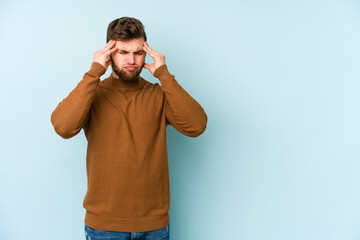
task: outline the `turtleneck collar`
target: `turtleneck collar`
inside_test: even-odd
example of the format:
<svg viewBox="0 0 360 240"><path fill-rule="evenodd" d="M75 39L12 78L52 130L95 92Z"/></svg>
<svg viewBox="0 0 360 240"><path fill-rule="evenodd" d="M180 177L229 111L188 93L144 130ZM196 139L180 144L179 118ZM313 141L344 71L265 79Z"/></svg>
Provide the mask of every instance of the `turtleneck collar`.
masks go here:
<svg viewBox="0 0 360 240"><path fill-rule="evenodd" d="M116 77L111 74L107 79L106 84L104 80L104 83L105 85L110 88L114 88L120 90L136 90L142 88L145 82L143 78L139 76L136 81L130 82L122 80Z"/></svg>

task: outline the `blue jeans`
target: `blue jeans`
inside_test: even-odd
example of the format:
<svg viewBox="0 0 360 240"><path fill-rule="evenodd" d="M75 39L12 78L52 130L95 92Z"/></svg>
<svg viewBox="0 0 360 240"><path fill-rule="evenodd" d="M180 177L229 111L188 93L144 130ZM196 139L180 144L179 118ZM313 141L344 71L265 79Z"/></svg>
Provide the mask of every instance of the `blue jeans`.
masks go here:
<svg viewBox="0 0 360 240"><path fill-rule="evenodd" d="M86 240L106 240L104 239L113 240L169 240L170 238L170 222L168 225L163 228L151 231L145 232L126 232L108 231L98 230L90 227L85 224L85 230Z"/></svg>

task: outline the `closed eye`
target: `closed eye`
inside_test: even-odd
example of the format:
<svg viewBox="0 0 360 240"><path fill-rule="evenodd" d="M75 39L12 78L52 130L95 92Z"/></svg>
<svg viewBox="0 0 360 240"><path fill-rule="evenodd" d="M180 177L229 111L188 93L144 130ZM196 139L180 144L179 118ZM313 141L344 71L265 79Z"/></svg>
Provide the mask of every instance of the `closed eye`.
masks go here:
<svg viewBox="0 0 360 240"><path fill-rule="evenodd" d="M141 55L145 52L143 51L137 51L139 52L135 52L135 54L140 55ZM120 54L126 54L129 52L123 51L119 51Z"/></svg>

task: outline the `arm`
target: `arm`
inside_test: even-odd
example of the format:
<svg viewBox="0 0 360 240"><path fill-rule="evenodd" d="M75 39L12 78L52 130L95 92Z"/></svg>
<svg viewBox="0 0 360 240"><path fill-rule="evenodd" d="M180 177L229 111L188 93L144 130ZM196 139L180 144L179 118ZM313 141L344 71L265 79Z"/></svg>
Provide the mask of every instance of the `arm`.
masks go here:
<svg viewBox="0 0 360 240"><path fill-rule="evenodd" d="M150 71L153 75L159 79L161 83L161 87L165 94L165 112L167 121L177 130L184 135L191 137L197 137L205 131L207 124L207 116L205 112L198 102L195 101L179 84L175 79L174 75L170 74L165 63L165 56L155 51L145 42L144 43L143 50L153 58L154 62L152 65L144 64L144 67Z"/></svg>
<svg viewBox="0 0 360 240"><path fill-rule="evenodd" d="M154 71L154 76L156 77L161 81L161 87L165 94L165 104L166 118L169 123L178 131L183 134L190 137L197 137L205 131L207 123L207 116L204 110L199 103L186 92L175 79L174 75L170 74L168 70L166 65L162 65Z"/></svg>
<svg viewBox="0 0 360 240"><path fill-rule="evenodd" d="M79 133L81 129L86 122L89 118L90 114L90 109L93 99L95 95L95 91L97 86L100 81L100 76L105 73L105 68L99 63L93 62L89 71L84 74L83 78L71 92L68 96L61 101L53 112L51 116L51 121L54 128L57 134L66 139L74 136Z"/></svg>
<svg viewBox="0 0 360 240"><path fill-rule="evenodd" d="M116 41L110 40L104 47L94 53L93 61L90 70L84 74L83 78L71 92L68 96L61 101L51 115L51 122L57 134L66 139L74 136L79 133L83 126L88 120L90 116L90 108L95 95L96 87L100 81L100 77L105 73L108 67L112 62L110 59L110 54L117 50Z"/></svg>

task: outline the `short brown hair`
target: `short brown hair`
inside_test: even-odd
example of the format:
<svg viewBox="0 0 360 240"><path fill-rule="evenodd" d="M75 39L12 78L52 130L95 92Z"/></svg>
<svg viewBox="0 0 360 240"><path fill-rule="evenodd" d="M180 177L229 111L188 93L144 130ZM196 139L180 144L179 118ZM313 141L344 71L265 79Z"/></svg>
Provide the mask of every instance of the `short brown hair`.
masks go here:
<svg viewBox="0 0 360 240"><path fill-rule="evenodd" d="M127 41L138 38L143 38L145 42L147 39L143 24L138 19L130 17L122 17L112 21L108 26L107 31L107 37L106 42L109 42L110 40Z"/></svg>

